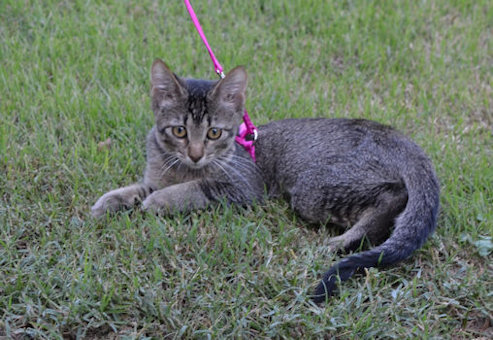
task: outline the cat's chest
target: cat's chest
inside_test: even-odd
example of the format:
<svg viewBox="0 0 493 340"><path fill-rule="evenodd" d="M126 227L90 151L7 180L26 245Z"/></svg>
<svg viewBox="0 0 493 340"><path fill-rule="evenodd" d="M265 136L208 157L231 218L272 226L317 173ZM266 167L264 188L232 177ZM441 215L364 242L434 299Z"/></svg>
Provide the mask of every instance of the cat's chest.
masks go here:
<svg viewBox="0 0 493 340"><path fill-rule="evenodd" d="M164 173L156 169L154 171L150 171L151 175L147 178L152 181L155 187L162 188L174 185L192 181L197 180L201 180L205 179L209 177L204 171L196 171L188 169L183 169L184 166L177 166L172 169L170 169Z"/></svg>

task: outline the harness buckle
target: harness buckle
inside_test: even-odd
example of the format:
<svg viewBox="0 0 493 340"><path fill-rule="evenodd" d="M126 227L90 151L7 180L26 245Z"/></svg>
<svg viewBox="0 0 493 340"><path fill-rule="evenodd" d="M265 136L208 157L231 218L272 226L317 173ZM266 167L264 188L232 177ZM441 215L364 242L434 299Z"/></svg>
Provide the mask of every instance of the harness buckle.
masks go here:
<svg viewBox="0 0 493 340"><path fill-rule="evenodd" d="M256 141L258 138L258 131L255 127L255 129L253 129L253 133L254 137L253 136L253 141Z"/></svg>
<svg viewBox="0 0 493 340"><path fill-rule="evenodd" d="M223 71L218 69L216 69L216 72L221 79L224 79L225 77L225 75Z"/></svg>

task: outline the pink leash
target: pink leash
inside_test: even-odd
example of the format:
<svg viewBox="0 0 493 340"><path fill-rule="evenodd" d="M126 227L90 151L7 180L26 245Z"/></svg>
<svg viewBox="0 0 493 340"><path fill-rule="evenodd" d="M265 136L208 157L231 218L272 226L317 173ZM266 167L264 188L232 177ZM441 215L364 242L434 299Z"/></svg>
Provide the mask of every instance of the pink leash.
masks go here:
<svg viewBox="0 0 493 340"><path fill-rule="evenodd" d="M240 125L239 132L238 136L236 136L236 142L244 147L246 151L250 154L254 162L256 161L255 154L255 148L254 144L258 136L257 129L252 122L245 108L243 119L244 122ZM215 71L221 78L225 77L222 66L221 65L215 56L204 34L198 19L189 1L190 0L184 0L185 5L195 26L207 49L214 65ZM253 135L253 139L247 140L247 136Z"/></svg>

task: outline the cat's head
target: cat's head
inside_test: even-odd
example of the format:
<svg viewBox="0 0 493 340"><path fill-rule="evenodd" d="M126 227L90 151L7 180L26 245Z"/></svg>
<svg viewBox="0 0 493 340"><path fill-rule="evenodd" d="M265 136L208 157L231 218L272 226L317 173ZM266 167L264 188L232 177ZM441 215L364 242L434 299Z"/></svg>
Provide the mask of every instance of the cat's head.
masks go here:
<svg viewBox="0 0 493 340"><path fill-rule="evenodd" d="M188 79L181 78L172 73L163 61L156 59L151 67L151 86L152 106L155 116L157 140L161 147L178 158L184 164L193 169L201 169L215 159L223 157L232 152L237 132L243 116L247 81L246 71L241 66L235 68L219 81L212 81Z"/></svg>

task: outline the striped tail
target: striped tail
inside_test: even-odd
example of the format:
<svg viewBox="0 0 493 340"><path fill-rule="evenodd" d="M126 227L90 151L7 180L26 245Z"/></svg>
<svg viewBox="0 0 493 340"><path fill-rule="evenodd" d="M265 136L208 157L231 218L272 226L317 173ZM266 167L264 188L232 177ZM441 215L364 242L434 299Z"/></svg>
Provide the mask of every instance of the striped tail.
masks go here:
<svg viewBox="0 0 493 340"><path fill-rule="evenodd" d="M321 282L316 288L312 299L318 303L323 302L329 296L334 295L338 281L345 281L351 277L356 270L372 267L390 265L406 259L417 249L421 247L427 238L433 231L436 225L437 215L439 207L439 186L438 181L429 161L425 161L419 166L415 165L414 169L407 169L402 176L408 192L408 202L403 212L396 218L394 230L389 238L382 244L372 249L348 257L333 266L325 273Z"/></svg>

